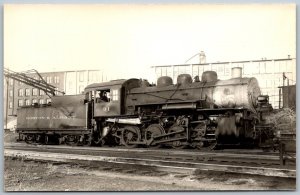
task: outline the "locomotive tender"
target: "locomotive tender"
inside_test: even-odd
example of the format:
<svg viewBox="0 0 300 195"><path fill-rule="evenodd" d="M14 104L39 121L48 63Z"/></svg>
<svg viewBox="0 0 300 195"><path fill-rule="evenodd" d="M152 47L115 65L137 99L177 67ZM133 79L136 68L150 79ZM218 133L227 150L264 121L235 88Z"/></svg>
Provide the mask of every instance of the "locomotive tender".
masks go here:
<svg viewBox="0 0 300 195"><path fill-rule="evenodd" d="M196 78L194 82L189 74L180 74L175 85L170 77L166 76L158 78L157 85L151 85L145 80L138 79L116 80L108 82L91 84L86 87L83 95L53 97L50 105L36 105L29 107L23 107L18 110L17 131L22 139L28 142L50 143L49 142L73 144L94 145L108 144L113 145L124 145L128 147L146 146L151 147L158 147L164 145L176 148L192 147L197 148L208 146L223 145L227 144L256 146L261 145L272 139L273 133L269 125L264 123L264 114L272 109L267 96L260 95L260 89L256 78L243 78L239 76L226 80L219 80L215 71L207 71L202 74L201 81Z"/></svg>

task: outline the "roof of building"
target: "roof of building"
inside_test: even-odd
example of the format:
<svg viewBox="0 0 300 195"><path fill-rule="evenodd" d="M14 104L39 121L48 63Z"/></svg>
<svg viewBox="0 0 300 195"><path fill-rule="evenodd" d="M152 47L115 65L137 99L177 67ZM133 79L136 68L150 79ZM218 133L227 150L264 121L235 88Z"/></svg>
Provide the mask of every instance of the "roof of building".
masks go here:
<svg viewBox="0 0 300 195"><path fill-rule="evenodd" d="M181 64L165 65L157 65L151 66L151 68L160 67L166 67L179 66L183 66L198 65L202 65L202 66L214 64L226 64L233 63L231 64L238 63L243 63L258 62L275 61L283 61L290 60L294 60L297 58L280 58L278 59L267 59L255 60L251 60L235 61L218 62L207 63L203 63L199 64L201 63L191 64Z"/></svg>

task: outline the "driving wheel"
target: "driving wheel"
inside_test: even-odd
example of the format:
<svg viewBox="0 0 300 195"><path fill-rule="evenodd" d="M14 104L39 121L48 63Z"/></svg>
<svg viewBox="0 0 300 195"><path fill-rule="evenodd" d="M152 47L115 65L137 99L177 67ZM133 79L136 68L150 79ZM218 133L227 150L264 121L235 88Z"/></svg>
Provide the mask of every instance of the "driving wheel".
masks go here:
<svg viewBox="0 0 300 195"><path fill-rule="evenodd" d="M137 142L141 141L141 136L140 129L138 127L134 126L124 126L126 127L122 128L121 139L121 144L129 148L133 148L138 146L138 144L130 143L131 142Z"/></svg>
<svg viewBox="0 0 300 195"><path fill-rule="evenodd" d="M146 130L145 137L145 138L147 142L148 143L149 143L151 147L156 147L156 148L160 147L160 144L153 144L153 140L150 140L154 138L152 137L158 136L164 134L164 129L161 125L157 124L151 124L151 126L150 124ZM151 145L149 142L151 142L152 141Z"/></svg>

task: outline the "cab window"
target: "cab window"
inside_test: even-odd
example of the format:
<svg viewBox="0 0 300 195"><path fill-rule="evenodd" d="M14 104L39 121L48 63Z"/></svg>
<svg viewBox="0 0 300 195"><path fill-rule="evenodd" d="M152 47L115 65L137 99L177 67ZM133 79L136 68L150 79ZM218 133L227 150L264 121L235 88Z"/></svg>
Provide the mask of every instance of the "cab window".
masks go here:
<svg viewBox="0 0 300 195"><path fill-rule="evenodd" d="M120 90L115 89L113 91L112 89L111 96L112 101L118 101L119 99L119 92L118 91Z"/></svg>
<svg viewBox="0 0 300 195"><path fill-rule="evenodd" d="M105 102L109 102L111 101L110 94L110 90L97 90L95 94L96 102L97 103Z"/></svg>

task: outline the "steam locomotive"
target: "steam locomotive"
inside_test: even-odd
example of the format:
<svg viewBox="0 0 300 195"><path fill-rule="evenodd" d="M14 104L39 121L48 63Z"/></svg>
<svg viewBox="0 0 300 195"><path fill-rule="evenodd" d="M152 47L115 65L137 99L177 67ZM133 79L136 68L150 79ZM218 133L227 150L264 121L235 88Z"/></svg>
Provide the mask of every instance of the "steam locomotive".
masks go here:
<svg viewBox="0 0 300 195"><path fill-rule="evenodd" d="M165 76L158 78L156 85L150 85L148 81L139 79L115 80L108 82L91 84L86 87L83 95L53 96L51 104L22 107L18 109L17 130L20 139L30 143L35 142L45 144L53 143L60 144L93 145L123 145L130 148L139 146L150 147L168 146L175 148L191 147L196 148L230 145L260 146L268 144L273 137L273 132L269 124L265 123L264 116L272 109L267 96L262 95L256 78L243 78L239 76L226 80L219 80L215 71L207 71L202 74L200 82L199 77L193 80L189 74L180 74L175 85L171 77Z"/></svg>

